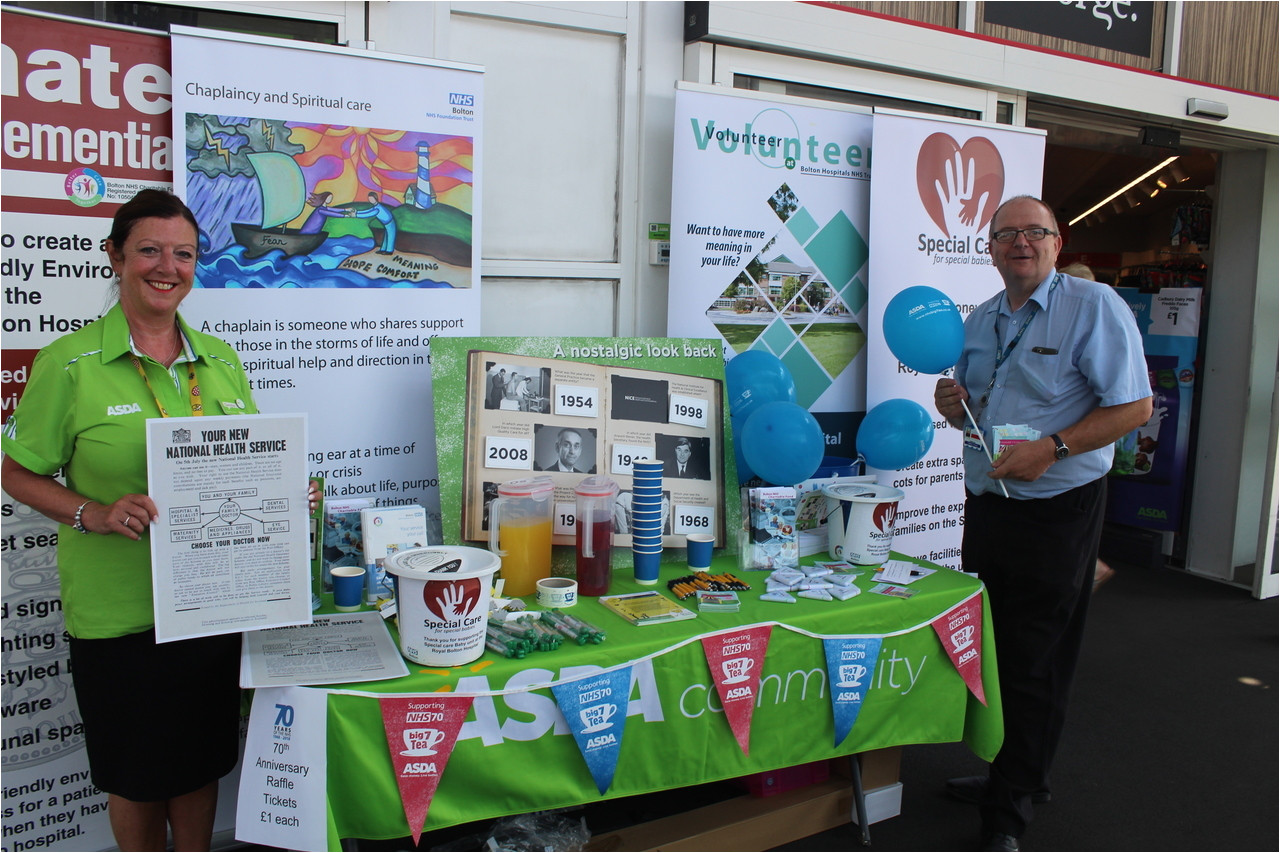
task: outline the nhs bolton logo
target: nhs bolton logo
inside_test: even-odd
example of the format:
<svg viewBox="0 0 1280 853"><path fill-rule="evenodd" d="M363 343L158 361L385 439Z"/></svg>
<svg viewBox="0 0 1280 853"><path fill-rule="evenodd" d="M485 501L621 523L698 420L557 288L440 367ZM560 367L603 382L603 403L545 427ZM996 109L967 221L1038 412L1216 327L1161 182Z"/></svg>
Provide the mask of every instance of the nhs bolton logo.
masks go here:
<svg viewBox="0 0 1280 853"><path fill-rule="evenodd" d="M452 106L474 106L475 102L475 98L474 94L466 93L449 93L449 104Z"/></svg>

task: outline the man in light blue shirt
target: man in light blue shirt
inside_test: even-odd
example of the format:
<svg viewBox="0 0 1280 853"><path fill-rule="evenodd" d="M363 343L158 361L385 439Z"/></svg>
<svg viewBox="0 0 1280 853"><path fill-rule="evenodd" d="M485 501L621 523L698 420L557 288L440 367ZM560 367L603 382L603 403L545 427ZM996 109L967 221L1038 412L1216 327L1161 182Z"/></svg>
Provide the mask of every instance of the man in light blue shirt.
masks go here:
<svg viewBox="0 0 1280 853"><path fill-rule="evenodd" d="M940 379L935 390L936 409L964 435L966 497L962 560L964 570L977 573L987 587L996 639L1006 737L987 777L956 778L947 784L952 795L981 804L986 849L1016 850L1031 818L1031 804L1048 800L1049 770L1060 734L1089 600L1105 508L1106 482L1114 441L1147 421L1152 411L1151 391L1139 333L1128 305L1107 286L1059 273L1054 269L1062 243L1052 210L1035 197L1018 196L1004 202L991 220L989 250L1005 289L976 308L965 321L965 345L953 377Z"/></svg>

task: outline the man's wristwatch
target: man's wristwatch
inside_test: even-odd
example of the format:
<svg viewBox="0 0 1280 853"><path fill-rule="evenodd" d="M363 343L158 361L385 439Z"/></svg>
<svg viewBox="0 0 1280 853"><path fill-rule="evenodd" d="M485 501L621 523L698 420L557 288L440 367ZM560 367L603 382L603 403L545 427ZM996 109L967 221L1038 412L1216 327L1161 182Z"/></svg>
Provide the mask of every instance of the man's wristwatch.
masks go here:
<svg viewBox="0 0 1280 853"><path fill-rule="evenodd" d="M1050 437L1055 445L1054 455L1056 460L1061 460L1066 458L1069 454L1069 448L1062 440L1058 434L1052 434Z"/></svg>

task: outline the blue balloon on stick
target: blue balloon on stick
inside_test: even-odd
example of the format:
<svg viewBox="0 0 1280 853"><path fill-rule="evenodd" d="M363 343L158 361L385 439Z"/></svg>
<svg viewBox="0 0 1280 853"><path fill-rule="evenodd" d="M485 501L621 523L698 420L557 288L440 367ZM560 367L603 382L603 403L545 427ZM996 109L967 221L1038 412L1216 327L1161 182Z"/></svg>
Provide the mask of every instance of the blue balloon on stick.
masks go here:
<svg viewBox="0 0 1280 853"><path fill-rule="evenodd" d="M787 367L779 358L763 350L752 349L737 355L726 364L725 371L731 416L744 420L760 406L766 403L780 401L795 402L797 398L795 383Z"/></svg>
<svg viewBox="0 0 1280 853"><path fill-rule="evenodd" d="M773 485L791 486L810 478L822 463L825 441L820 425L809 411L794 402L775 401L758 406L744 421L739 437L745 460L758 477Z"/></svg>
<svg viewBox="0 0 1280 853"><path fill-rule="evenodd" d="M883 470L898 470L912 466L927 454L934 436L933 419L925 408L915 401L899 398L885 400L868 411L859 427L856 438L856 447L869 466Z"/></svg>
<svg viewBox="0 0 1280 853"><path fill-rule="evenodd" d="M955 365L963 350L964 335L963 322L958 308L948 296L935 288L921 285L906 288L894 296L885 309L882 323L884 338L890 350L903 365L920 373L930 375L939 374Z"/></svg>

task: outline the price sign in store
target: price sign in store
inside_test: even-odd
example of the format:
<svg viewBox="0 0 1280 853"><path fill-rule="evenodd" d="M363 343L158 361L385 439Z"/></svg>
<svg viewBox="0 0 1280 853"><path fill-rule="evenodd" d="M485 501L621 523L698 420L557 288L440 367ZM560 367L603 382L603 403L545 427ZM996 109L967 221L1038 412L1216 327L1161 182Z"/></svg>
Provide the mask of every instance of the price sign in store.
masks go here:
<svg viewBox="0 0 1280 853"><path fill-rule="evenodd" d="M715 527L715 508L708 506L693 506L677 505L674 509L674 519L673 534L680 535L695 533L714 533Z"/></svg>
<svg viewBox="0 0 1280 853"><path fill-rule="evenodd" d="M556 502L554 506L553 535L574 535L576 528L576 502Z"/></svg>
<svg viewBox="0 0 1280 853"><path fill-rule="evenodd" d="M670 398L670 405L668 418L670 422L702 428L707 428L709 407L706 400L676 394L672 394Z"/></svg>
<svg viewBox="0 0 1280 853"><path fill-rule="evenodd" d="M654 458L655 450L654 446L641 446L615 443L612 450L610 471L614 474L630 476L633 474L632 465L632 460Z"/></svg>
<svg viewBox="0 0 1280 853"><path fill-rule="evenodd" d="M523 470L532 470L533 453L531 440L511 437L485 435L484 467Z"/></svg>
<svg viewBox="0 0 1280 853"><path fill-rule="evenodd" d="M558 384L555 389L554 408L555 414L561 415L596 418L598 411L599 389L593 386L582 386Z"/></svg>

